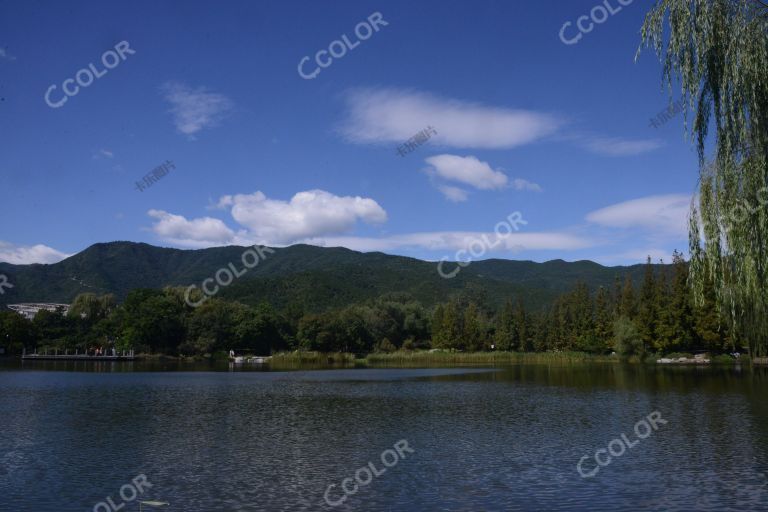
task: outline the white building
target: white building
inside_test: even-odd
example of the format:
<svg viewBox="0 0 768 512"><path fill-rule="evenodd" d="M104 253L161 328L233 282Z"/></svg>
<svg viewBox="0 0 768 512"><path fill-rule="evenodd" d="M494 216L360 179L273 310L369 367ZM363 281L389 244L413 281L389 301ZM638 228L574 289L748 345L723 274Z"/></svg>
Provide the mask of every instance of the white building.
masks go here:
<svg viewBox="0 0 768 512"><path fill-rule="evenodd" d="M44 310L55 312L60 312L65 316L69 310L70 304L40 303L21 303L19 304L8 304L7 307L12 310L20 314L31 321L39 311Z"/></svg>

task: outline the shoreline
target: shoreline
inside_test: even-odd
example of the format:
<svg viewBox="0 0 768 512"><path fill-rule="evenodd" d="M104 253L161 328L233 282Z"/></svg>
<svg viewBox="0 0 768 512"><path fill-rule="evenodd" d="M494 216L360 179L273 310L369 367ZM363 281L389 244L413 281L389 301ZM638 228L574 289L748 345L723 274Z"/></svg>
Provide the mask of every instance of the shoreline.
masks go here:
<svg viewBox="0 0 768 512"><path fill-rule="evenodd" d="M423 351L404 351L358 355L350 353L304 351L280 352L272 355L267 362L259 363L248 362L234 363L225 355L220 353L203 356L176 356L164 354L135 354L135 360L139 362L218 363L228 362L236 367L297 368L327 367L334 368L399 368L457 366L500 366L558 364L625 364L673 367L688 366L702 367L715 366L752 365L758 366L768 364L768 358L750 358L744 355L737 359L725 354L711 356L707 355L706 364L688 354L671 354L667 355L649 354L642 359L636 356L624 358L614 355L599 355L580 352L508 352L504 351L482 352L457 352L434 350ZM266 357L249 354L245 357Z"/></svg>

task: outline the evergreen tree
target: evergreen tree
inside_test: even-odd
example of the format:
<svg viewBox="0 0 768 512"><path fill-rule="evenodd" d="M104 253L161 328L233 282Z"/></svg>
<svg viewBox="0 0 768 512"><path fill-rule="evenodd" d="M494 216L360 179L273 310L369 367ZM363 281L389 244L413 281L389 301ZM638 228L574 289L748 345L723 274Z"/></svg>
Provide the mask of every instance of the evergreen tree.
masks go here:
<svg viewBox="0 0 768 512"><path fill-rule="evenodd" d="M477 351L486 349L485 323L482 317L480 310L474 302L470 302L463 312L463 319L462 332L460 338L460 342L456 348L460 348L464 350Z"/></svg>
<svg viewBox="0 0 768 512"><path fill-rule="evenodd" d="M613 320L612 305L610 304L608 291L602 285L598 290L595 297L595 325L594 332L597 344L597 352L606 352L611 347L613 335Z"/></svg>
<svg viewBox="0 0 768 512"><path fill-rule="evenodd" d="M496 329L494 336L494 343L499 350L512 351L517 350L519 346L517 336L517 330L515 327L515 311L513 306L511 300L507 300L502 308L500 313L497 318Z"/></svg>
<svg viewBox="0 0 768 512"><path fill-rule="evenodd" d="M656 349L657 341L658 313L657 308L657 290L654 272L650 257L648 257L646 262L644 279L640 291L639 305L637 316L637 325L644 347L644 351L652 347Z"/></svg>
<svg viewBox="0 0 768 512"><path fill-rule="evenodd" d="M692 304L692 291L688 282L688 267L681 253L674 251L673 256L674 271L669 304L669 343L667 349L673 351L691 350L694 346L695 333L694 328L695 323Z"/></svg>
<svg viewBox="0 0 768 512"><path fill-rule="evenodd" d="M528 351L532 350L532 342L530 335L528 324L528 320L525 309L521 300L518 297L514 311L514 340L516 340L517 348L522 351Z"/></svg>
<svg viewBox="0 0 768 512"><path fill-rule="evenodd" d="M618 316L623 316L629 319L634 319L636 315L637 309L634 291L634 287L632 282L631 275L627 274L621 291L621 295L618 301Z"/></svg>

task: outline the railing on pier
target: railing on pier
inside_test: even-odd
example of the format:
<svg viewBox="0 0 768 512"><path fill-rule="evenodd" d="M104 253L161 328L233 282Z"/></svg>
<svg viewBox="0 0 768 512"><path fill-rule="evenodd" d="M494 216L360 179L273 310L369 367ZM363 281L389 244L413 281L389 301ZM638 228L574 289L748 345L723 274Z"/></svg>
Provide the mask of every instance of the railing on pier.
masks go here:
<svg viewBox="0 0 768 512"><path fill-rule="evenodd" d="M134 349L129 350L117 351L112 348L111 354L107 351L100 355L90 354L86 351L81 353L76 348L72 354L68 349L61 353L55 348L51 354L47 348L42 354L38 353L36 348L34 353L28 354L24 347L22 357L23 360L82 360L105 361L118 361L135 360Z"/></svg>

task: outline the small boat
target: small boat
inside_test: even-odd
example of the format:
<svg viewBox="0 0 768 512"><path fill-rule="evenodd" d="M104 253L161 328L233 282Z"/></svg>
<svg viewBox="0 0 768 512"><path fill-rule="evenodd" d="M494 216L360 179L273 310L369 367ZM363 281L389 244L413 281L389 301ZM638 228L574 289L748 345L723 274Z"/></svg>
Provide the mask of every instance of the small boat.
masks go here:
<svg viewBox="0 0 768 512"><path fill-rule="evenodd" d="M233 358L233 362L237 364L241 364L245 362L245 357L241 356L237 356Z"/></svg>

